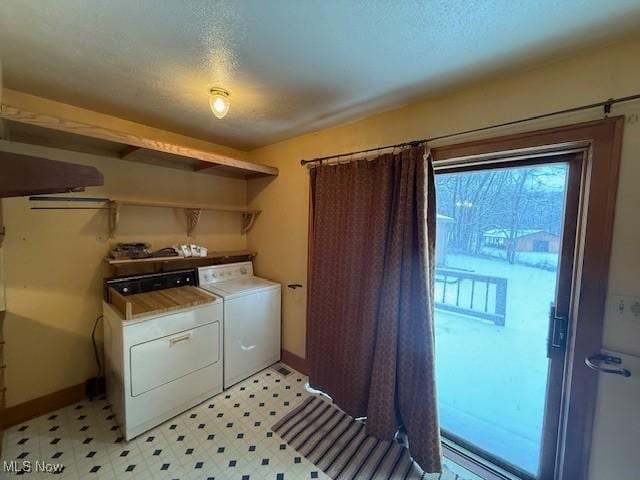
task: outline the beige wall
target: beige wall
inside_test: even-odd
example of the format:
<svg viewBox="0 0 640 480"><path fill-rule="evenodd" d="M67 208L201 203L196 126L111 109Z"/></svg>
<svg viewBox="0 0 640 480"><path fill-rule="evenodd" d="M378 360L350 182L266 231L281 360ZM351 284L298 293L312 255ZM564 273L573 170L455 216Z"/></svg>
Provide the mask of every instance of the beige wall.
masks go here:
<svg viewBox="0 0 640 480"><path fill-rule="evenodd" d="M118 235L115 240L108 237L107 211L31 211L25 198L4 199L4 217L7 233L4 245L7 310L5 324L7 376L7 401L10 406L80 383L97 372L89 336L94 320L100 313L102 278L110 273L102 261L113 241L146 241L158 248L189 240L185 232L185 219L182 212L165 209L123 207ZM105 175L105 187L88 189L83 195L132 198L186 202L207 202L230 205L246 205L246 181L130 162L110 158L0 141L0 150L37 155L57 160L94 165ZM246 237L240 234L240 214L203 212L194 236L190 240L216 250L246 249Z"/></svg>
<svg viewBox="0 0 640 480"><path fill-rule="evenodd" d="M596 49L519 73L479 83L445 96L406 106L345 125L298 137L250 152L246 159L279 167L279 177L255 179L248 182L120 161L110 158L0 142L0 149L20 153L31 153L55 159L95 165L105 174L105 187L88 191L90 195L143 197L157 200L202 201L240 205L247 203L264 211L246 239L239 234L240 219L234 214L205 213L193 240L215 249L251 248L257 250L256 272L286 284L298 282L306 284L308 181L307 171L298 164L301 159L458 131L609 98L637 93L640 74L640 40L632 40ZM31 212L26 199L9 199L4 202L7 235L4 248L8 311L5 324L8 392L8 405L13 405L84 381L95 372L89 337L94 318L100 313L101 278L107 273L101 260L109 249L105 211ZM609 293L639 295L640 257L636 249L640 242L637 208L640 203L640 191L635 184L640 177L640 102L614 107L614 114L627 114L609 285ZM183 216L170 210L132 209L124 212L118 241L145 240L158 247L185 240ZM300 356L305 356L305 290L283 289L283 347ZM608 348L640 354L640 324L623 324L606 319L604 341ZM589 112L526 125L518 130L533 129L597 118L601 112ZM503 129L484 136L511 133L515 129Z"/></svg>
<svg viewBox="0 0 640 480"><path fill-rule="evenodd" d="M544 65L519 74L482 83L443 97L403 107L345 125L294 138L250 152L248 160L272 165L281 169L278 178L249 180L248 197L250 206L262 209L261 221L248 235L248 246L261 252L256 264L260 273L286 283L297 282L306 283L306 267L308 204L308 174L298 160L442 134L506 121L601 100L637 93L640 88L640 40L634 39ZM640 191L634 186L640 175L640 102L614 106L613 114L627 114L609 285L610 292L632 295L640 293L636 286L640 271L640 256L636 250L640 237L640 229L637 222L637 206L640 202ZM284 347L297 355L305 356L305 293L286 289L284 295ZM605 345L640 354L640 326L621 326L606 322ZM577 122L602 117L601 109L589 112L529 123L524 128L495 130L484 137ZM455 139L461 141L479 137L466 136Z"/></svg>
<svg viewBox="0 0 640 480"><path fill-rule="evenodd" d="M308 204L308 174L298 163L302 159L428 137L492 124L614 97L636 94L640 89L640 39L628 39L623 42L585 52L522 72L480 83L442 97L406 106L345 125L288 140L250 152L248 159L279 167L280 175L272 180L249 180L248 197L251 206L262 209L261 221L248 235L248 247L260 251L256 264L260 274L272 277L284 283L299 282L306 285L306 267ZM640 101L614 107L613 113L627 115L625 128L608 293L640 295L640 269L638 209L640 194L637 183L640 178ZM300 356L305 355L305 291L284 289L283 298L284 348ZM640 355L640 323L620 323L606 318L604 340L605 347ZM482 136L486 137L599 118L603 114L600 110L528 123L524 128L495 130ZM626 467L599 461L596 470L612 472ZM454 141L461 141L479 137L465 136ZM599 405L599 416L607 406ZM597 458L607 458L605 453Z"/></svg>

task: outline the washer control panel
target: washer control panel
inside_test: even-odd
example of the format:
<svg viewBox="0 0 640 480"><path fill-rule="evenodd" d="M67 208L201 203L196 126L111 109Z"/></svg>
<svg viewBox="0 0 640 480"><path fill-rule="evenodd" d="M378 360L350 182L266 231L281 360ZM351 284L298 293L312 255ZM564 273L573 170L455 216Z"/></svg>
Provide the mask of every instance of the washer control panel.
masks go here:
<svg viewBox="0 0 640 480"><path fill-rule="evenodd" d="M253 269L252 262L238 262L240 263L225 264L202 267L198 268L199 284L202 285L210 284L253 276Z"/></svg>

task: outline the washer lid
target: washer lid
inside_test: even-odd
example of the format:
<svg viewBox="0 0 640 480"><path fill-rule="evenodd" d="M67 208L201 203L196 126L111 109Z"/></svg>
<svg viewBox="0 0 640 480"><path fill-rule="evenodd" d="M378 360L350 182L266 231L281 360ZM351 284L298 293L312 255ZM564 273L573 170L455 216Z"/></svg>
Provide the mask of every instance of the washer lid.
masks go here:
<svg viewBox="0 0 640 480"><path fill-rule="evenodd" d="M208 285L201 285L200 287L223 297L224 299L256 292L262 290L280 287L280 284L258 277L250 277L227 281L226 281Z"/></svg>

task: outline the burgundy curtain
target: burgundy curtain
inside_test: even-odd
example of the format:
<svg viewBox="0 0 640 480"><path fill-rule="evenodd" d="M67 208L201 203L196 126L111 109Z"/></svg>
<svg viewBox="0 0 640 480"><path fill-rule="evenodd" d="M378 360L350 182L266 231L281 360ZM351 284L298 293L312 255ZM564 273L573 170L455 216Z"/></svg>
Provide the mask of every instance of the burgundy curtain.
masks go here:
<svg viewBox="0 0 640 480"><path fill-rule="evenodd" d="M317 167L311 170L311 201L307 357L309 364L311 386L329 394L338 406L354 417L367 416L367 432L383 440L392 439L400 426L406 431L412 456L426 472L441 472L441 451L434 376L433 292L435 225L435 190L432 165L423 148L415 146L394 154L383 155L373 160Z"/></svg>

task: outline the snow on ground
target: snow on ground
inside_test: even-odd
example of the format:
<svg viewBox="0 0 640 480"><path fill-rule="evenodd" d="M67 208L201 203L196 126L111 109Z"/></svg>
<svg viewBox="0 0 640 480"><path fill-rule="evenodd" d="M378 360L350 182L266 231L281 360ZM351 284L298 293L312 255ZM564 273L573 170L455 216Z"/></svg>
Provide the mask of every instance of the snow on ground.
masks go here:
<svg viewBox="0 0 640 480"><path fill-rule="evenodd" d="M550 270L555 270L558 259L558 253L546 252L516 252L516 261L517 263ZM488 247L481 248L483 255L495 257L501 259L506 259L507 253L505 249L492 248Z"/></svg>
<svg viewBox="0 0 640 480"><path fill-rule="evenodd" d="M555 295L556 273L524 265L510 264L502 260L461 255L448 254L447 267L459 268L482 274L507 278L506 324L503 328L482 320L437 309L435 317L436 329L436 371L441 423L444 429L532 473L536 473L539 458L548 365L546 346L549 307Z"/></svg>

